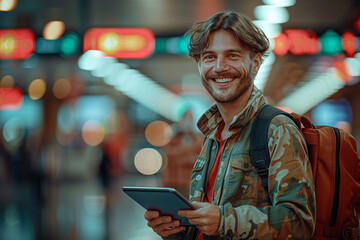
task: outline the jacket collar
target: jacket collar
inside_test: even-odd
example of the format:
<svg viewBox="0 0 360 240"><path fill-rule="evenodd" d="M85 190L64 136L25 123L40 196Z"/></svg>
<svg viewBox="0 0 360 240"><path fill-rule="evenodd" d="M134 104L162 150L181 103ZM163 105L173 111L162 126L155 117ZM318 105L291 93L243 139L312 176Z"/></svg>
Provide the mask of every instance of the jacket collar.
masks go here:
<svg viewBox="0 0 360 240"><path fill-rule="evenodd" d="M266 102L261 91L254 85L253 89L247 104L243 110L238 114L234 116L233 120L229 126L229 130L233 133L235 133L241 130L253 117L260 107L262 105ZM202 115L197 124L200 131L207 137L216 139L216 133L219 126L223 119L220 113L216 104L214 104L209 110Z"/></svg>

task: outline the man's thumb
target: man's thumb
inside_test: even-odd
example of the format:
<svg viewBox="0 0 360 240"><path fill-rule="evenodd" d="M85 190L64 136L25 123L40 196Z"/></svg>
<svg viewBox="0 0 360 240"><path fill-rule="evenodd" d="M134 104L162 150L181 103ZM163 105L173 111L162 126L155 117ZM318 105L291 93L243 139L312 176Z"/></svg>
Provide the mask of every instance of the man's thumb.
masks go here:
<svg viewBox="0 0 360 240"><path fill-rule="evenodd" d="M202 208L206 206L208 204L203 202L197 202L195 201L191 203L197 208Z"/></svg>

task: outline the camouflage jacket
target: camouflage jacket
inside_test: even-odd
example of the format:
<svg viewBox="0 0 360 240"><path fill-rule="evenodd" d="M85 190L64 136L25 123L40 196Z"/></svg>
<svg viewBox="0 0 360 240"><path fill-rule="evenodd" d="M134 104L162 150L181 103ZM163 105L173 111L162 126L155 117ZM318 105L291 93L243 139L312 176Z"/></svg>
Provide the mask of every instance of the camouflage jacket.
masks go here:
<svg viewBox="0 0 360 240"><path fill-rule="evenodd" d="M286 116L278 115L271 121L268 133L268 143L271 160L268 179L269 187L267 192L263 187L259 176L249 157L250 133L257 111L265 102L261 91L254 87L246 107L235 117L229 127L232 134L226 141L221 158L219 170L214 189L213 202L219 206L221 214L218 235L209 237L205 235L204 239L310 239L315 229L315 193L312 173L307 151L306 143L296 125ZM218 148L216 137L217 129L222 119L216 105L213 105L199 120L198 127L206 137L200 154L194 166L191 179L190 194L190 201L203 201L207 181L207 177L214 162ZM191 226L182 239L196 239L196 229Z"/></svg>

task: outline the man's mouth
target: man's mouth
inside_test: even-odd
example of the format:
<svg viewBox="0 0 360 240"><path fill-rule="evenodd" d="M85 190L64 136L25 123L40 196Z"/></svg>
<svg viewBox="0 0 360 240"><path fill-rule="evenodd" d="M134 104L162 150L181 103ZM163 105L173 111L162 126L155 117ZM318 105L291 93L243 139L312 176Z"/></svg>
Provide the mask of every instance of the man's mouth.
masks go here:
<svg viewBox="0 0 360 240"><path fill-rule="evenodd" d="M211 79L217 83L227 83L232 81L236 78L213 78Z"/></svg>

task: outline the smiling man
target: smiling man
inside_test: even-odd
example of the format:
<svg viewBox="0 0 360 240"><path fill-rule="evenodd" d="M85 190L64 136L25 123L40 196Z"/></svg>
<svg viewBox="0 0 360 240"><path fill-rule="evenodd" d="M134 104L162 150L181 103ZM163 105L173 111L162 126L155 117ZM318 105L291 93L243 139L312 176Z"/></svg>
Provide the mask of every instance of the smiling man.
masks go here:
<svg viewBox="0 0 360 240"><path fill-rule="evenodd" d="M189 30L190 36L189 54L197 62L203 85L216 102L199 120L198 127L206 137L202 149L193 169L190 190L190 199L198 210L179 210L180 215L188 218L196 227L179 226L179 221L174 221L168 216L161 216L155 211L148 211L144 214L149 226L162 237L167 239L310 239L315 229L315 195L311 168L308 157L306 144L300 132L292 120L280 114L272 119L268 132L268 145L271 161L269 168L267 190L262 186L260 177L251 162L249 154L250 134L254 119L259 109L265 102L262 92L254 86L254 79L269 48L269 42L264 33L245 16L234 12L219 12L204 22L195 23Z"/></svg>

